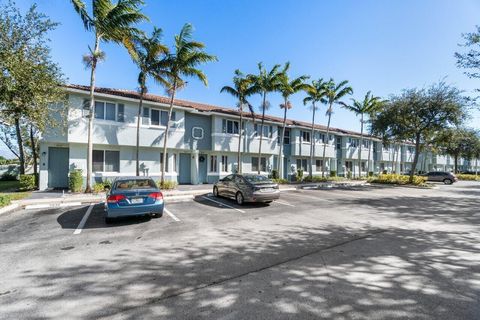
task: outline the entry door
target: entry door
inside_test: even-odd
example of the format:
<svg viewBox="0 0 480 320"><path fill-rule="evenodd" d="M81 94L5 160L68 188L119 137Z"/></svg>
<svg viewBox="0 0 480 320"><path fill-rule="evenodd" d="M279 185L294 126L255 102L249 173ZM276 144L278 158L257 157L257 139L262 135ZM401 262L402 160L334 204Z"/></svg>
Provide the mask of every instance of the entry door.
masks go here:
<svg viewBox="0 0 480 320"><path fill-rule="evenodd" d="M191 155L189 154L184 153L180 153L179 164L179 183L182 184L190 184L191 182Z"/></svg>
<svg viewBox="0 0 480 320"><path fill-rule="evenodd" d="M207 183L207 155L205 154L200 154L199 157L199 179L200 183Z"/></svg>
<svg viewBox="0 0 480 320"><path fill-rule="evenodd" d="M68 188L69 159L69 148L49 147L48 162L48 188Z"/></svg>

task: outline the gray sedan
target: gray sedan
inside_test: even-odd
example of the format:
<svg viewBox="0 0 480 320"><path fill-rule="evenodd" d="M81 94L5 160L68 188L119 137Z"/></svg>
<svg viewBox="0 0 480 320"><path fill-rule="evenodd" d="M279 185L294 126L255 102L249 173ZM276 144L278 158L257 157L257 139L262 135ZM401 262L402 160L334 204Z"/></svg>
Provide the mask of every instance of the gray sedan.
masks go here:
<svg viewBox="0 0 480 320"><path fill-rule="evenodd" d="M428 181L435 182L442 182L445 184L451 184L458 181L458 179L453 173L447 172L436 171L432 172L429 172L426 176Z"/></svg>
<svg viewBox="0 0 480 320"><path fill-rule="evenodd" d="M242 175L238 174L233 174L225 177L215 184L213 188L213 193L215 197L223 196L234 199L236 200L237 204L241 205L245 202L260 202L269 203L279 198L280 196L279 185L275 183L265 176L254 174L246 174Z"/></svg>

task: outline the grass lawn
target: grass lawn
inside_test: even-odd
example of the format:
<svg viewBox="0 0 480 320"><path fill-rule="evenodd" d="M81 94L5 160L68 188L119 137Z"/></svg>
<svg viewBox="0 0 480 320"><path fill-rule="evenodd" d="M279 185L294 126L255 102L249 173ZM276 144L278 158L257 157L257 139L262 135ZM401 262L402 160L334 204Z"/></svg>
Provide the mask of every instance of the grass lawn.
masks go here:
<svg viewBox="0 0 480 320"><path fill-rule="evenodd" d="M18 191L17 191L19 187L19 181L0 181L0 196L7 195L9 196L10 200L19 200L27 197L32 193L27 191L22 192Z"/></svg>

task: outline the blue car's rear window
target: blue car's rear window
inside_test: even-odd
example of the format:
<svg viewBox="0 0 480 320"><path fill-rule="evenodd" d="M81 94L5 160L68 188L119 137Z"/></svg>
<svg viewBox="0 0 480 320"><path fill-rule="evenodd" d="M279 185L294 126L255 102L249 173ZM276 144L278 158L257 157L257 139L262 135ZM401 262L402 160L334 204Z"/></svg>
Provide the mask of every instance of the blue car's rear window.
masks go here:
<svg viewBox="0 0 480 320"><path fill-rule="evenodd" d="M125 179L127 180L122 180L116 181L114 188L118 190L140 189L145 189L156 188L155 182L151 179Z"/></svg>

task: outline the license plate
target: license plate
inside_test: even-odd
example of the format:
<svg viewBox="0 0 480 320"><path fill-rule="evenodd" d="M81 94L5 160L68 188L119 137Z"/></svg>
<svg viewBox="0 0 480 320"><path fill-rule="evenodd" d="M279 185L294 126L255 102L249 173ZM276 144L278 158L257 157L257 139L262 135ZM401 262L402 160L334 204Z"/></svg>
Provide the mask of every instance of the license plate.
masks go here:
<svg viewBox="0 0 480 320"><path fill-rule="evenodd" d="M143 198L133 198L132 200L131 198L131 203L134 204L144 203L143 202Z"/></svg>
<svg viewBox="0 0 480 320"><path fill-rule="evenodd" d="M264 188L260 190L263 192L272 192L275 190L272 188Z"/></svg>

